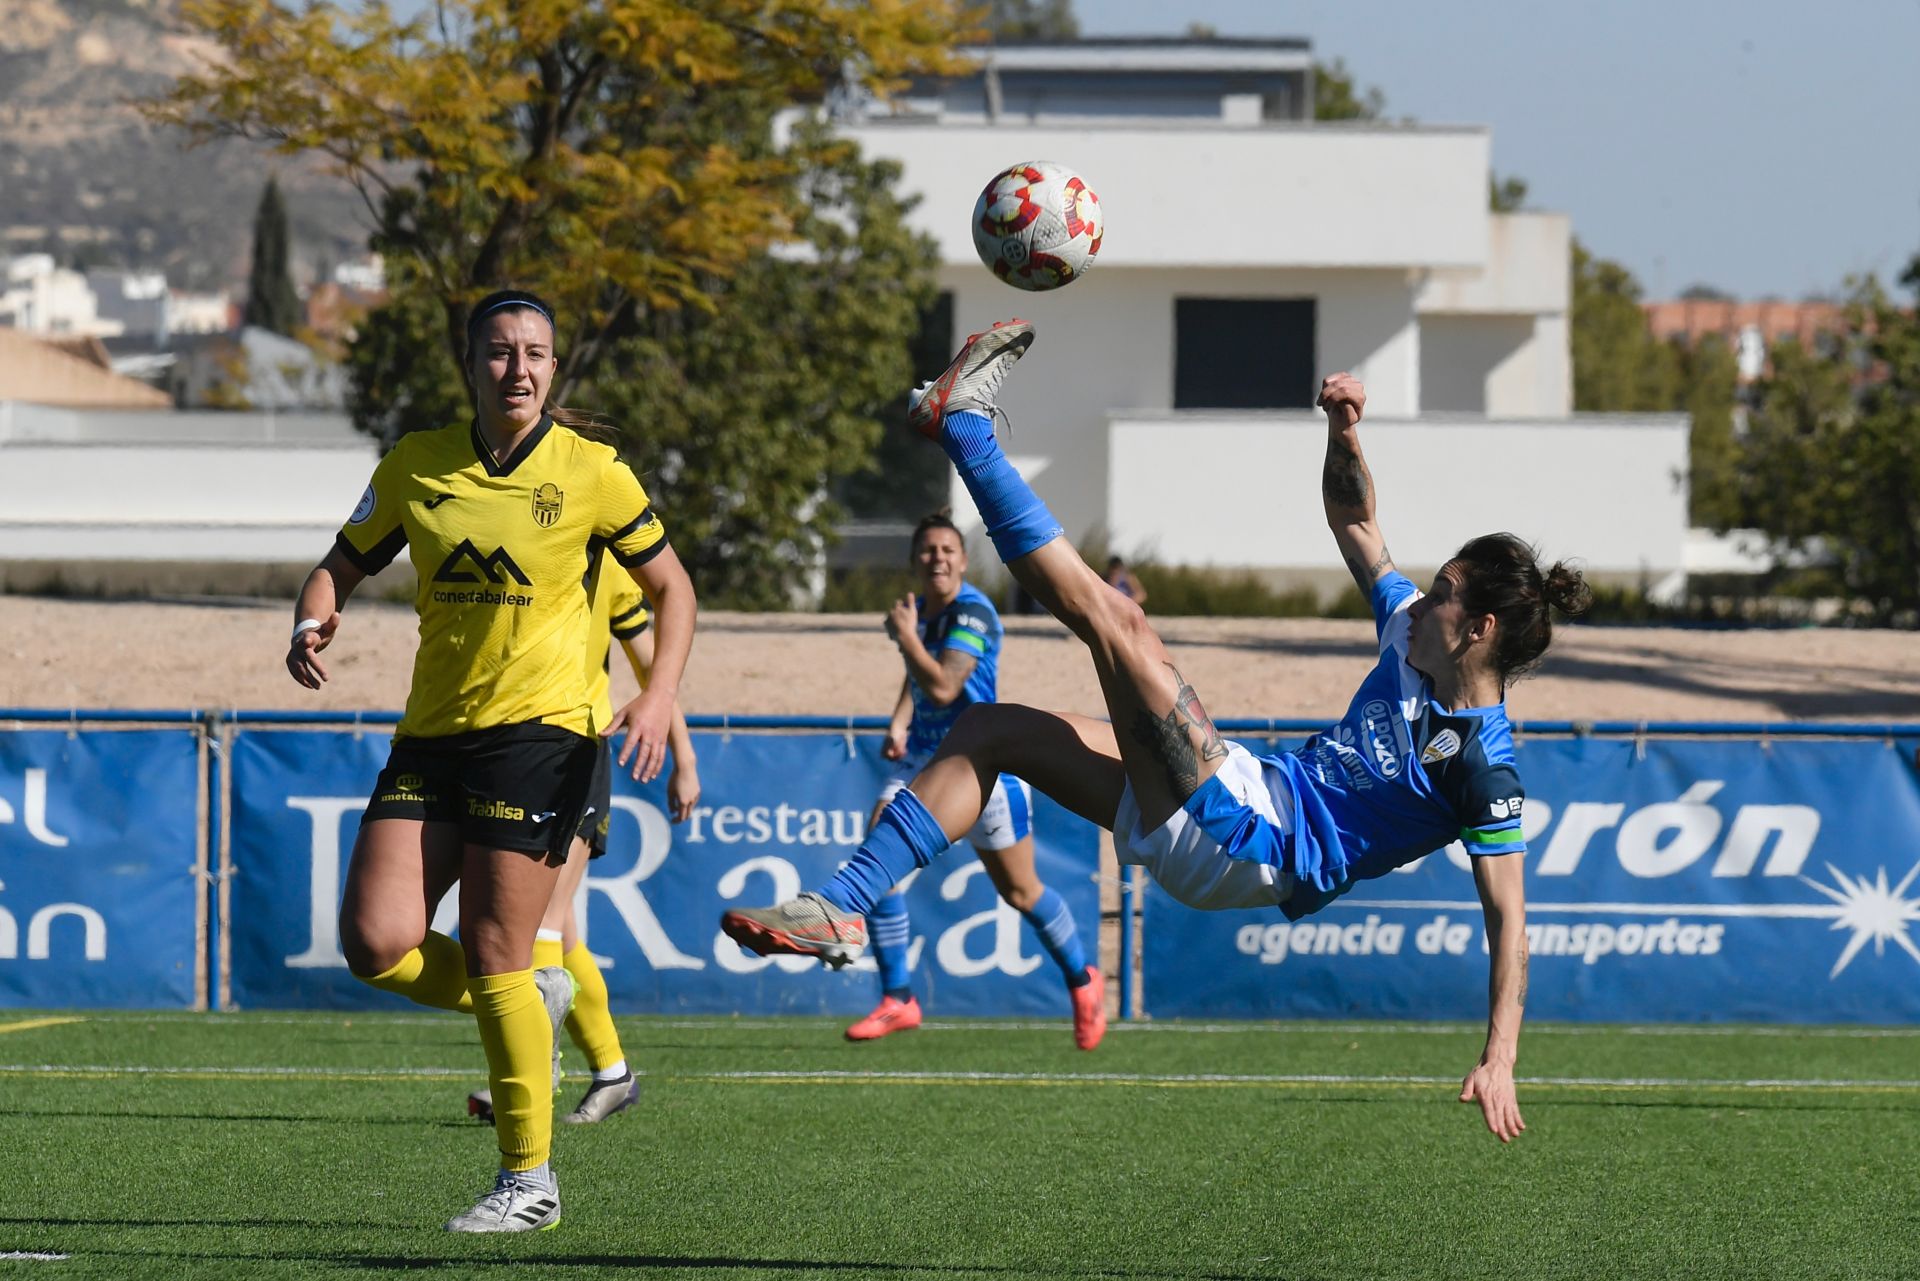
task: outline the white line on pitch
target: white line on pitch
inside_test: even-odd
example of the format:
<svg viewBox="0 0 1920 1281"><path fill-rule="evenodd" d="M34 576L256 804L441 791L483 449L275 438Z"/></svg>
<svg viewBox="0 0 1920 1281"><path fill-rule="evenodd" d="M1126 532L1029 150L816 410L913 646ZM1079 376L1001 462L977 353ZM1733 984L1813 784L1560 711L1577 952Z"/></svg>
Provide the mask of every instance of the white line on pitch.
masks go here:
<svg viewBox="0 0 1920 1281"><path fill-rule="evenodd" d="M666 1081L725 1083L835 1083L1187 1085L1254 1086L1327 1085L1453 1086L1460 1077L1411 1074L1368 1074L1066 1073L966 1071L739 1069L719 1072L638 1071L636 1075ZM130 1076L280 1079L306 1077L404 1079L433 1079L472 1076L476 1067L383 1067L369 1068L262 1066L39 1064L0 1064L0 1075L43 1075ZM1920 1079L1712 1078L1636 1077L1520 1077L1517 1083L1536 1087L1666 1089L1773 1090L1920 1090Z"/></svg>
<svg viewBox="0 0 1920 1281"><path fill-rule="evenodd" d="M1272 1019L1230 1023L1135 1020L1110 1022L1107 1034L1246 1034L1250 1033L1368 1035L1485 1035L1485 1023L1280 1021ZM1920 1027L1824 1027L1678 1024L1664 1025L1562 1024L1529 1022L1525 1036L1763 1037L1797 1039L1867 1039L1920 1037ZM88 1013L83 1020L90 1023L184 1023L209 1027L278 1025L311 1026L321 1023L359 1023L367 1025L445 1023L448 1014L319 1011L308 1017L235 1011L216 1013L172 1011L146 1014L124 1012ZM729 1017L681 1018L620 1014L616 1018L635 1027L704 1030L769 1030L836 1021L834 1016L744 1019ZM957 1020L924 1022L921 1032L1016 1031L1059 1032L1069 1025L1066 1020Z"/></svg>

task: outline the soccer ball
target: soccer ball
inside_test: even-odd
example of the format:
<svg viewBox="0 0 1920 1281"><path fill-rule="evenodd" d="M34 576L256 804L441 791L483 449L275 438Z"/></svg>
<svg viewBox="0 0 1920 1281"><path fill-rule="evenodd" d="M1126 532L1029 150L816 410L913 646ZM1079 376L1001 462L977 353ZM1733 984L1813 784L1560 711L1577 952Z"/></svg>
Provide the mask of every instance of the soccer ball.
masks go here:
<svg viewBox="0 0 1920 1281"><path fill-rule="evenodd" d="M1097 196L1079 175L1061 164L1045 161L1030 161L1012 166L993 177L981 194L973 211L972 230L976 250L984 264L1006 283L1026 291L1045 291L1059 288L1081 277L1090 267L1101 246L1105 223Z"/></svg>

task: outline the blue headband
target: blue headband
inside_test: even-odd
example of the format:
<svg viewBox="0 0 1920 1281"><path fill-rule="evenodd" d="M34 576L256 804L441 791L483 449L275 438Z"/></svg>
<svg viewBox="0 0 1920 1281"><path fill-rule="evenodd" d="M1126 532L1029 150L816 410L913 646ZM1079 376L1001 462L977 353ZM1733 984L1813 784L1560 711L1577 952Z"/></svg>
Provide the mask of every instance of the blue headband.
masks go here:
<svg viewBox="0 0 1920 1281"><path fill-rule="evenodd" d="M522 307L534 310L548 320L550 327L557 331L557 325L549 311L538 303L528 299L511 298L499 301L472 318L472 323L476 325L487 316L508 307Z"/></svg>

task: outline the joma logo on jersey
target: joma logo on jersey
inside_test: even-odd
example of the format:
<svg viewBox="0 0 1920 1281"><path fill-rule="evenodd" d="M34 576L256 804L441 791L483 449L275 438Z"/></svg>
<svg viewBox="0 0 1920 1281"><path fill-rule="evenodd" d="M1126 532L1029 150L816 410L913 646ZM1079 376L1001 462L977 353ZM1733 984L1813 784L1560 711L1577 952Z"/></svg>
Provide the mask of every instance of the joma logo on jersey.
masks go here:
<svg viewBox="0 0 1920 1281"><path fill-rule="evenodd" d="M470 816L482 818L524 820L526 816L525 808L509 805L497 800L484 801L470 797L467 801L467 809Z"/></svg>
<svg viewBox="0 0 1920 1281"><path fill-rule="evenodd" d="M563 501L563 491L551 483L543 483L535 489L531 497L532 514L537 524L543 528L550 527L555 524L560 515Z"/></svg>
<svg viewBox="0 0 1920 1281"><path fill-rule="evenodd" d="M463 539L453 549L433 577L435 582L476 583L484 580L496 584L503 584L510 578L521 586L531 586L531 582L503 546L490 555L482 556L470 540Z"/></svg>

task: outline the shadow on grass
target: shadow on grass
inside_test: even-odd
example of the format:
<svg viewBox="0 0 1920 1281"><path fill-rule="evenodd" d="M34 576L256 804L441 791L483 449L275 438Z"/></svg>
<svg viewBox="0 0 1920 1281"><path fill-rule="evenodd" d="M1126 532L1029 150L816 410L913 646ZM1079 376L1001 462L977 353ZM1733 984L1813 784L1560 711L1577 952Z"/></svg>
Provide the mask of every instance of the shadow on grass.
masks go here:
<svg viewBox="0 0 1920 1281"><path fill-rule="evenodd" d="M139 1120L303 1124L325 1124L347 1126L380 1126L422 1128L450 1128L484 1130L485 1126L469 1117L426 1119L410 1117L379 1117L359 1115L239 1114L222 1114L179 1112L66 1109L28 1109L0 1108L0 1118L82 1119L110 1121L135 1121Z"/></svg>
<svg viewBox="0 0 1920 1281"><path fill-rule="evenodd" d="M1803 1097L1792 1101L1768 1098L1748 1098L1715 1100L1568 1099L1542 1098L1536 1105L1542 1108L1677 1110L1698 1110L1733 1113L1788 1112L1824 1113L1912 1113L1920 1110L1920 1097L1912 1097L1901 1103L1890 1098L1883 1102L1862 1101L1805 1101Z"/></svg>
<svg viewBox="0 0 1920 1281"><path fill-rule="evenodd" d="M33 1247L67 1252L75 1257L250 1263L312 1262L338 1269L360 1269L373 1272L410 1271L442 1267L458 1269L552 1267L612 1270L756 1271L855 1276L1038 1276L1138 1281L1272 1281L1272 1273L1174 1271L1094 1265L1064 1270L1056 1263L1023 1266L979 1264L937 1264L865 1260L755 1258L714 1255L649 1255L603 1253L551 1254L540 1252L536 1240L529 1251L497 1256L458 1254L384 1255L334 1251L108 1249L66 1245ZM33 1219L0 1217L0 1224L95 1227L316 1228L306 1221L258 1219L212 1220ZM361 1223L356 1228L385 1226Z"/></svg>

